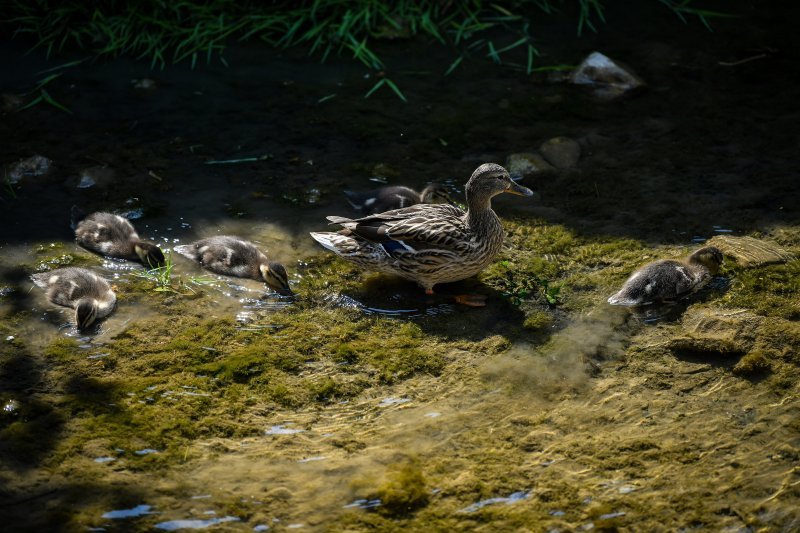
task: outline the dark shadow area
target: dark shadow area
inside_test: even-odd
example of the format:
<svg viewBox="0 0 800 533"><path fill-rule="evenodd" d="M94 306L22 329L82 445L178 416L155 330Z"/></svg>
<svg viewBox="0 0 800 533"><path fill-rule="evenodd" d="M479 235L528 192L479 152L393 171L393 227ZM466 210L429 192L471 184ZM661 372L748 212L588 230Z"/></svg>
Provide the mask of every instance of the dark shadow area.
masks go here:
<svg viewBox="0 0 800 533"><path fill-rule="evenodd" d="M15 314L15 313L29 310L32 306L33 298L31 294L31 284L30 273L21 267L14 267L10 268L0 268L0 283L7 285L11 290L3 294L3 303L9 305L9 314Z"/></svg>
<svg viewBox="0 0 800 533"><path fill-rule="evenodd" d="M405 105L389 91L362 98L375 81L363 79L363 68L343 56L321 64L302 50L277 51L255 46L231 47L225 52L229 65L176 66L157 72L129 59L83 64L66 70L47 89L74 112L70 115L43 104L20 112L6 112L0 122L0 162L6 165L38 153L55 161L48 176L27 177L3 195L2 242L14 243L69 238L69 207L75 203L89 210L122 209L131 198L143 209L145 223L161 229L177 224L177 215L210 219L238 216L277 219L299 230L325 227L324 214L351 214L341 189L364 189L377 174L416 188L431 180L448 180L460 187L479 162L503 162L509 153L536 150L542 141L561 134L577 139L584 151L578 168L524 181L541 195L535 205L498 201L500 215L528 211L590 234L628 235L654 243L691 243L694 237L707 238L720 228L742 233L800 221L795 156L800 123L790 75L800 62L795 24L800 8L785 1L766 8L735 1L724 8L740 17L714 20L714 33L695 22L684 25L657 6L642 2L608 6L605 26L573 40L574 20L568 17L549 19L534 31L553 51L540 64L575 64L594 49L629 63L648 83L649 91L620 101L597 101L578 87L547 82L546 76L529 76L476 59L445 78L435 66L451 64L453 51L421 41L379 42L380 54L395 67L394 78L411 101ZM4 90L20 94L36 84L38 72L75 57L46 61L38 54L23 56L27 43L23 39L0 43L0 66L5 74ZM112 181L85 188L77 186L85 169L100 166L114 170ZM155 78L154 90L134 89L130 79ZM208 165L209 160L257 159L234 164Z"/></svg>
<svg viewBox="0 0 800 533"><path fill-rule="evenodd" d="M4 519L4 527L11 531L26 532L55 531L79 531L86 528L75 520L85 508L97 510L97 517L92 521L94 527L102 527L104 531L125 531L140 530L141 522L149 520L146 515L138 518L116 519L102 518L102 514L114 510L133 509L145 501L145 492L130 486L111 485L103 482L93 483L68 482L61 484L47 483L25 494L13 494L3 495L3 500L0 504L0 514Z"/></svg>
<svg viewBox="0 0 800 533"><path fill-rule="evenodd" d="M48 390L45 363L39 358L35 357L19 344L5 341L3 348L4 355L0 355L0 397L4 406L14 405L13 409L4 408L0 415L0 462L7 472L22 471L37 467L56 446L59 441L67 415L59 409L56 401L47 395Z"/></svg>
<svg viewBox="0 0 800 533"><path fill-rule="evenodd" d="M334 305L359 308L363 313L406 320L412 320L428 333L449 340L479 341L491 335L502 335L513 341L529 339L532 335L521 327L525 317L524 313L500 292L474 279L453 283L436 285L433 295L426 295L423 290L414 283L394 276L376 275L368 277L359 288L351 293L338 295L331 300ZM456 297L462 295L478 295L485 298L486 305L482 307L471 307L456 302Z"/></svg>

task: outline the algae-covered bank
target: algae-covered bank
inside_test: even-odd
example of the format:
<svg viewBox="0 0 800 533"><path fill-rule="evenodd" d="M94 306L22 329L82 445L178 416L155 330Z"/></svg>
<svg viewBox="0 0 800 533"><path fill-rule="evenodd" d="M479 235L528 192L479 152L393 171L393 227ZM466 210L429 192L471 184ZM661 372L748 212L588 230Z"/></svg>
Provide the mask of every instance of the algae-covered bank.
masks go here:
<svg viewBox="0 0 800 533"><path fill-rule="evenodd" d="M609 6L601 32L574 39L574 19L551 18L535 35L549 46L538 71L469 56L444 77L453 52L418 37L376 39L373 44L406 102L385 84L366 99L377 73L333 52L324 64L300 50L230 43L223 63L171 66L159 71L130 57L74 63L39 88L48 70L84 58L75 50L45 59L20 38L0 42L2 82L0 220L0 515L3 531L147 531L205 529L216 531L797 531L800 527L800 223L797 153L800 124L793 73L800 64L796 22L800 9L788 2L758 8L735 1L736 17L714 18L712 33L694 19L685 26L643 6L637 12ZM329 230L326 215L356 216L342 190L365 191L387 183L422 190L428 182L444 183L454 201L464 203L463 184L486 161L507 165L536 197L495 198L493 205L506 230L505 244L491 265L473 278L424 292L412 283L360 269L316 245L307 232ZM714 245L725 255L722 267L705 287L677 302L641 310L608 305L607 300L640 265L659 259L682 259L702 245ZM236 235L254 242L286 267L294 297L277 295L257 280L217 276L174 252L173 247L213 235ZM164 249L168 267L150 272L137 263L101 257L77 246L69 223L72 205L127 215L142 238ZM109 280L118 298L115 312L86 331L76 331L73 311L52 305L29 276L65 266L88 268ZM596 49L632 68L647 87L611 99L564 76ZM487 297L483 309L457 305L452 297L466 292ZM22 109L44 90L67 111L43 101ZM494 34L497 50L511 43Z"/></svg>

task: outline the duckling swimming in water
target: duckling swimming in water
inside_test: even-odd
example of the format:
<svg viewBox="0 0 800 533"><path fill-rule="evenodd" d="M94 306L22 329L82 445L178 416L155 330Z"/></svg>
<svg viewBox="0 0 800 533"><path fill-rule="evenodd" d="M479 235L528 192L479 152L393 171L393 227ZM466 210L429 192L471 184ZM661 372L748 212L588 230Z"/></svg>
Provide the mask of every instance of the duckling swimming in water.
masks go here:
<svg viewBox="0 0 800 533"><path fill-rule="evenodd" d="M432 183L425 187L421 193L405 186L387 186L360 193L347 190L343 191L353 208L362 212L367 215L398 209L422 203L451 203L449 192L443 184Z"/></svg>
<svg viewBox="0 0 800 533"><path fill-rule="evenodd" d="M640 306L662 301L675 299L701 288L717 273L723 261L723 254L717 247L709 246L697 250L684 262L673 260L659 260L646 265L633 273L625 283L620 291L608 298L608 303L613 305L632 306Z"/></svg>
<svg viewBox="0 0 800 533"><path fill-rule="evenodd" d="M282 295L292 295L288 282L288 275L283 265L277 262L269 260L253 243L234 236L213 236L189 244L173 247L176 252L198 263L208 270L221 275L253 279L265 282L271 288Z"/></svg>
<svg viewBox="0 0 800 533"><path fill-rule="evenodd" d="M46 291L46 296L51 303L75 309L76 313L76 325L79 330L85 330L97 320L108 315L113 311L116 301L116 296L108 282L104 279L90 270L76 267L66 267L47 272L35 274L31 276L32 281L38 286Z"/></svg>
<svg viewBox="0 0 800 533"><path fill-rule="evenodd" d="M167 261L162 252L155 244L141 240L130 222L125 218L111 213L97 212L85 216L76 206L72 208L72 222L78 244L89 250L106 256L138 261L146 267L155 268L163 266Z"/></svg>

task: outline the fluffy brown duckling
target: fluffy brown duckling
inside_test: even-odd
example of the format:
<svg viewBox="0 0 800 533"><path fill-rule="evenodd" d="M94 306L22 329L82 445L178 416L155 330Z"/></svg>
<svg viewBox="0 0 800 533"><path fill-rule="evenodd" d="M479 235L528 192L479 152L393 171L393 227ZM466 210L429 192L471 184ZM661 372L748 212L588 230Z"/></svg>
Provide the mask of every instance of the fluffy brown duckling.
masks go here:
<svg viewBox="0 0 800 533"><path fill-rule="evenodd" d="M277 262L269 260L253 243L234 236L213 236L189 244L173 247L176 252L198 263L204 268L215 273L228 276L253 279L265 282L271 288L282 295L291 295L292 291L289 286L287 273L283 265Z"/></svg>
<svg viewBox="0 0 800 533"><path fill-rule="evenodd" d="M723 260L723 254L717 247L709 246L695 251L686 261L666 260L661 260L650 263L635 271L627 280L620 291L608 298L608 302L613 305L632 306L639 306L676 299L703 287L718 272Z"/></svg>
<svg viewBox="0 0 800 533"><path fill-rule="evenodd" d="M146 268L157 268L163 266L166 262L164 255L160 249L153 243L142 241L129 220L121 216L110 213L100 212L85 215L76 207L72 208L72 221L77 243L87 249L105 256L137 261L141 262Z"/></svg>
<svg viewBox="0 0 800 533"><path fill-rule="evenodd" d="M443 184L432 183L425 187L420 193L406 186L386 186L364 192L343 191L352 207L367 215L398 209L422 203L451 203L449 192Z"/></svg>
<svg viewBox="0 0 800 533"><path fill-rule="evenodd" d="M104 279L90 270L76 267L66 267L47 272L35 274L31 276L32 281L38 286L46 291L46 296L51 303L75 309L76 313L76 325L79 330L85 330L97 320L110 314L115 307L116 297L109 283Z"/></svg>

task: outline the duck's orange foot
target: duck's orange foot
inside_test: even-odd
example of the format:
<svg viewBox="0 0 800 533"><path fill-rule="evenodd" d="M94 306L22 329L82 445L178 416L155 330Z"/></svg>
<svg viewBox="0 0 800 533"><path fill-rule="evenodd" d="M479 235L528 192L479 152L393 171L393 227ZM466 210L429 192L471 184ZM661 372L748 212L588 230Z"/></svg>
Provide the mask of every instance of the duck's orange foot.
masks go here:
<svg viewBox="0 0 800 533"><path fill-rule="evenodd" d="M455 298L456 303L472 307L482 307L486 305L486 301L487 297L485 295L475 294L464 294L462 295L456 295Z"/></svg>

